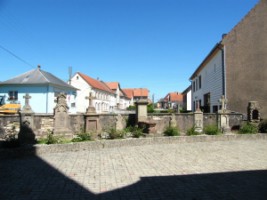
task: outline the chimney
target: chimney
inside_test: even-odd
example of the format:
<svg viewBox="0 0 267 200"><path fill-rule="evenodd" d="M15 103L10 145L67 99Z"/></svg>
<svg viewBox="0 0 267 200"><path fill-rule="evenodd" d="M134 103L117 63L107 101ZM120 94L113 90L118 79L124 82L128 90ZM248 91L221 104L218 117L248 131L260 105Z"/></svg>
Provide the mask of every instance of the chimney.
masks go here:
<svg viewBox="0 0 267 200"><path fill-rule="evenodd" d="M40 71L41 67L39 64L37 67Z"/></svg>

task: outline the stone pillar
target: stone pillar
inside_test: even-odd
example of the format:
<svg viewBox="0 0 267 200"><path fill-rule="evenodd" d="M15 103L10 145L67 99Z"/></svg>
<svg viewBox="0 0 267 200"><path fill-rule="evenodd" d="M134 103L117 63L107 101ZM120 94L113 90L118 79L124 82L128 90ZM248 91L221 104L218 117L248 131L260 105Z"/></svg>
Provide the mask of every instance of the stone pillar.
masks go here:
<svg viewBox="0 0 267 200"><path fill-rule="evenodd" d="M231 131L229 124L229 115L230 111L226 109L226 106L228 101L224 96L224 94L219 101L222 105L221 111L220 109L218 112L218 129L221 130L222 133L230 133Z"/></svg>
<svg viewBox="0 0 267 200"><path fill-rule="evenodd" d="M196 132L201 133L203 132L203 113L200 109L199 106L199 102L197 102L197 108L195 112L194 113L194 128Z"/></svg>
<svg viewBox="0 0 267 200"><path fill-rule="evenodd" d="M137 123L140 122L148 121L147 120L147 109L148 101L144 99L141 99L135 103L136 107L136 117Z"/></svg>
<svg viewBox="0 0 267 200"><path fill-rule="evenodd" d="M60 93L57 97L57 104L55 108L54 109L54 127L53 134L55 135L62 136L66 138L71 138L73 137L73 133L71 129L70 128L70 119L68 113L68 111L69 107L67 106L66 99L66 95L62 93Z"/></svg>

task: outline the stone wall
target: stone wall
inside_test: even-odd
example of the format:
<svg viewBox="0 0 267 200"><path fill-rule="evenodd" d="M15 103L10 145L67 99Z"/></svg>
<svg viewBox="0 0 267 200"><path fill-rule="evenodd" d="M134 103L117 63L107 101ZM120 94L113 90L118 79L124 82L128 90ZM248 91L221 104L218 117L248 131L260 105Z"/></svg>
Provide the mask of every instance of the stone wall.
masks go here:
<svg viewBox="0 0 267 200"><path fill-rule="evenodd" d="M48 133L54 129L54 116L45 114L43 115L35 114L33 118L34 126L34 133L37 138L42 137L46 137ZM19 131L20 125L20 115L11 115L9 116L0 116L0 138L4 138L4 136L12 130L16 135ZM164 131L170 124L172 116L171 114L148 114L148 120L156 123L156 127L155 127L157 135L161 135ZM175 114L174 116L177 126L184 135L188 129L193 127L194 123L194 117L192 113L188 113L186 114ZM104 114L98 116L98 122L99 132L109 130L116 127L117 115L111 114ZM70 115L70 126L73 133L80 133L84 131L85 125L85 116L81 114ZM131 114L121 114L121 119L123 127L134 124L135 115ZM217 114L204 114L203 122L204 126L217 123ZM239 126L242 122L242 115L238 114L230 114L230 127Z"/></svg>

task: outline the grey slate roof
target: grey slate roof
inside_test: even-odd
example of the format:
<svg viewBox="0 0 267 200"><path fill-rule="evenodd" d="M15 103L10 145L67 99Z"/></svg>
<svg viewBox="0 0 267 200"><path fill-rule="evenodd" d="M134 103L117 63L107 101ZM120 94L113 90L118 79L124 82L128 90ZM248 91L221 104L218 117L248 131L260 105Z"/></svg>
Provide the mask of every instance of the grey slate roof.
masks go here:
<svg viewBox="0 0 267 200"><path fill-rule="evenodd" d="M16 84L23 85L49 85L58 86L66 88L73 90L77 90L77 89L58 78L52 74L48 72L42 70L38 67L37 69L34 69L23 74L17 76L11 79L1 82L0 81L0 86L3 85L18 85Z"/></svg>

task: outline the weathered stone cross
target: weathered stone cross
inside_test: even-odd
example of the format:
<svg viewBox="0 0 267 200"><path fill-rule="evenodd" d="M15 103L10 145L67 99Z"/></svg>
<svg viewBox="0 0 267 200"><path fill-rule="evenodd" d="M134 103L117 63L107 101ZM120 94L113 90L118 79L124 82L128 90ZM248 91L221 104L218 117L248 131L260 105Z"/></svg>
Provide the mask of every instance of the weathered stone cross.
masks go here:
<svg viewBox="0 0 267 200"><path fill-rule="evenodd" d="M220 100L219 98L219 102L220 102L222 106L222 110L226 110L226 106L228 101L223 94Z"/></svg>
<svg viewBox="0 0 267 200"><path fill-rule="evenodd" d="M27 92L25 96L22 97L25 99L25 105L28 106L29 106L29 100L31 97Z"/></svg>
<svg viewBox="0 0 267 200"><path fill-rule="evenodd" d="M91 91L89 94L89 96L85 97L85 99L89 99L89 107L93 107L93 100L94 98Z"/></svg>

